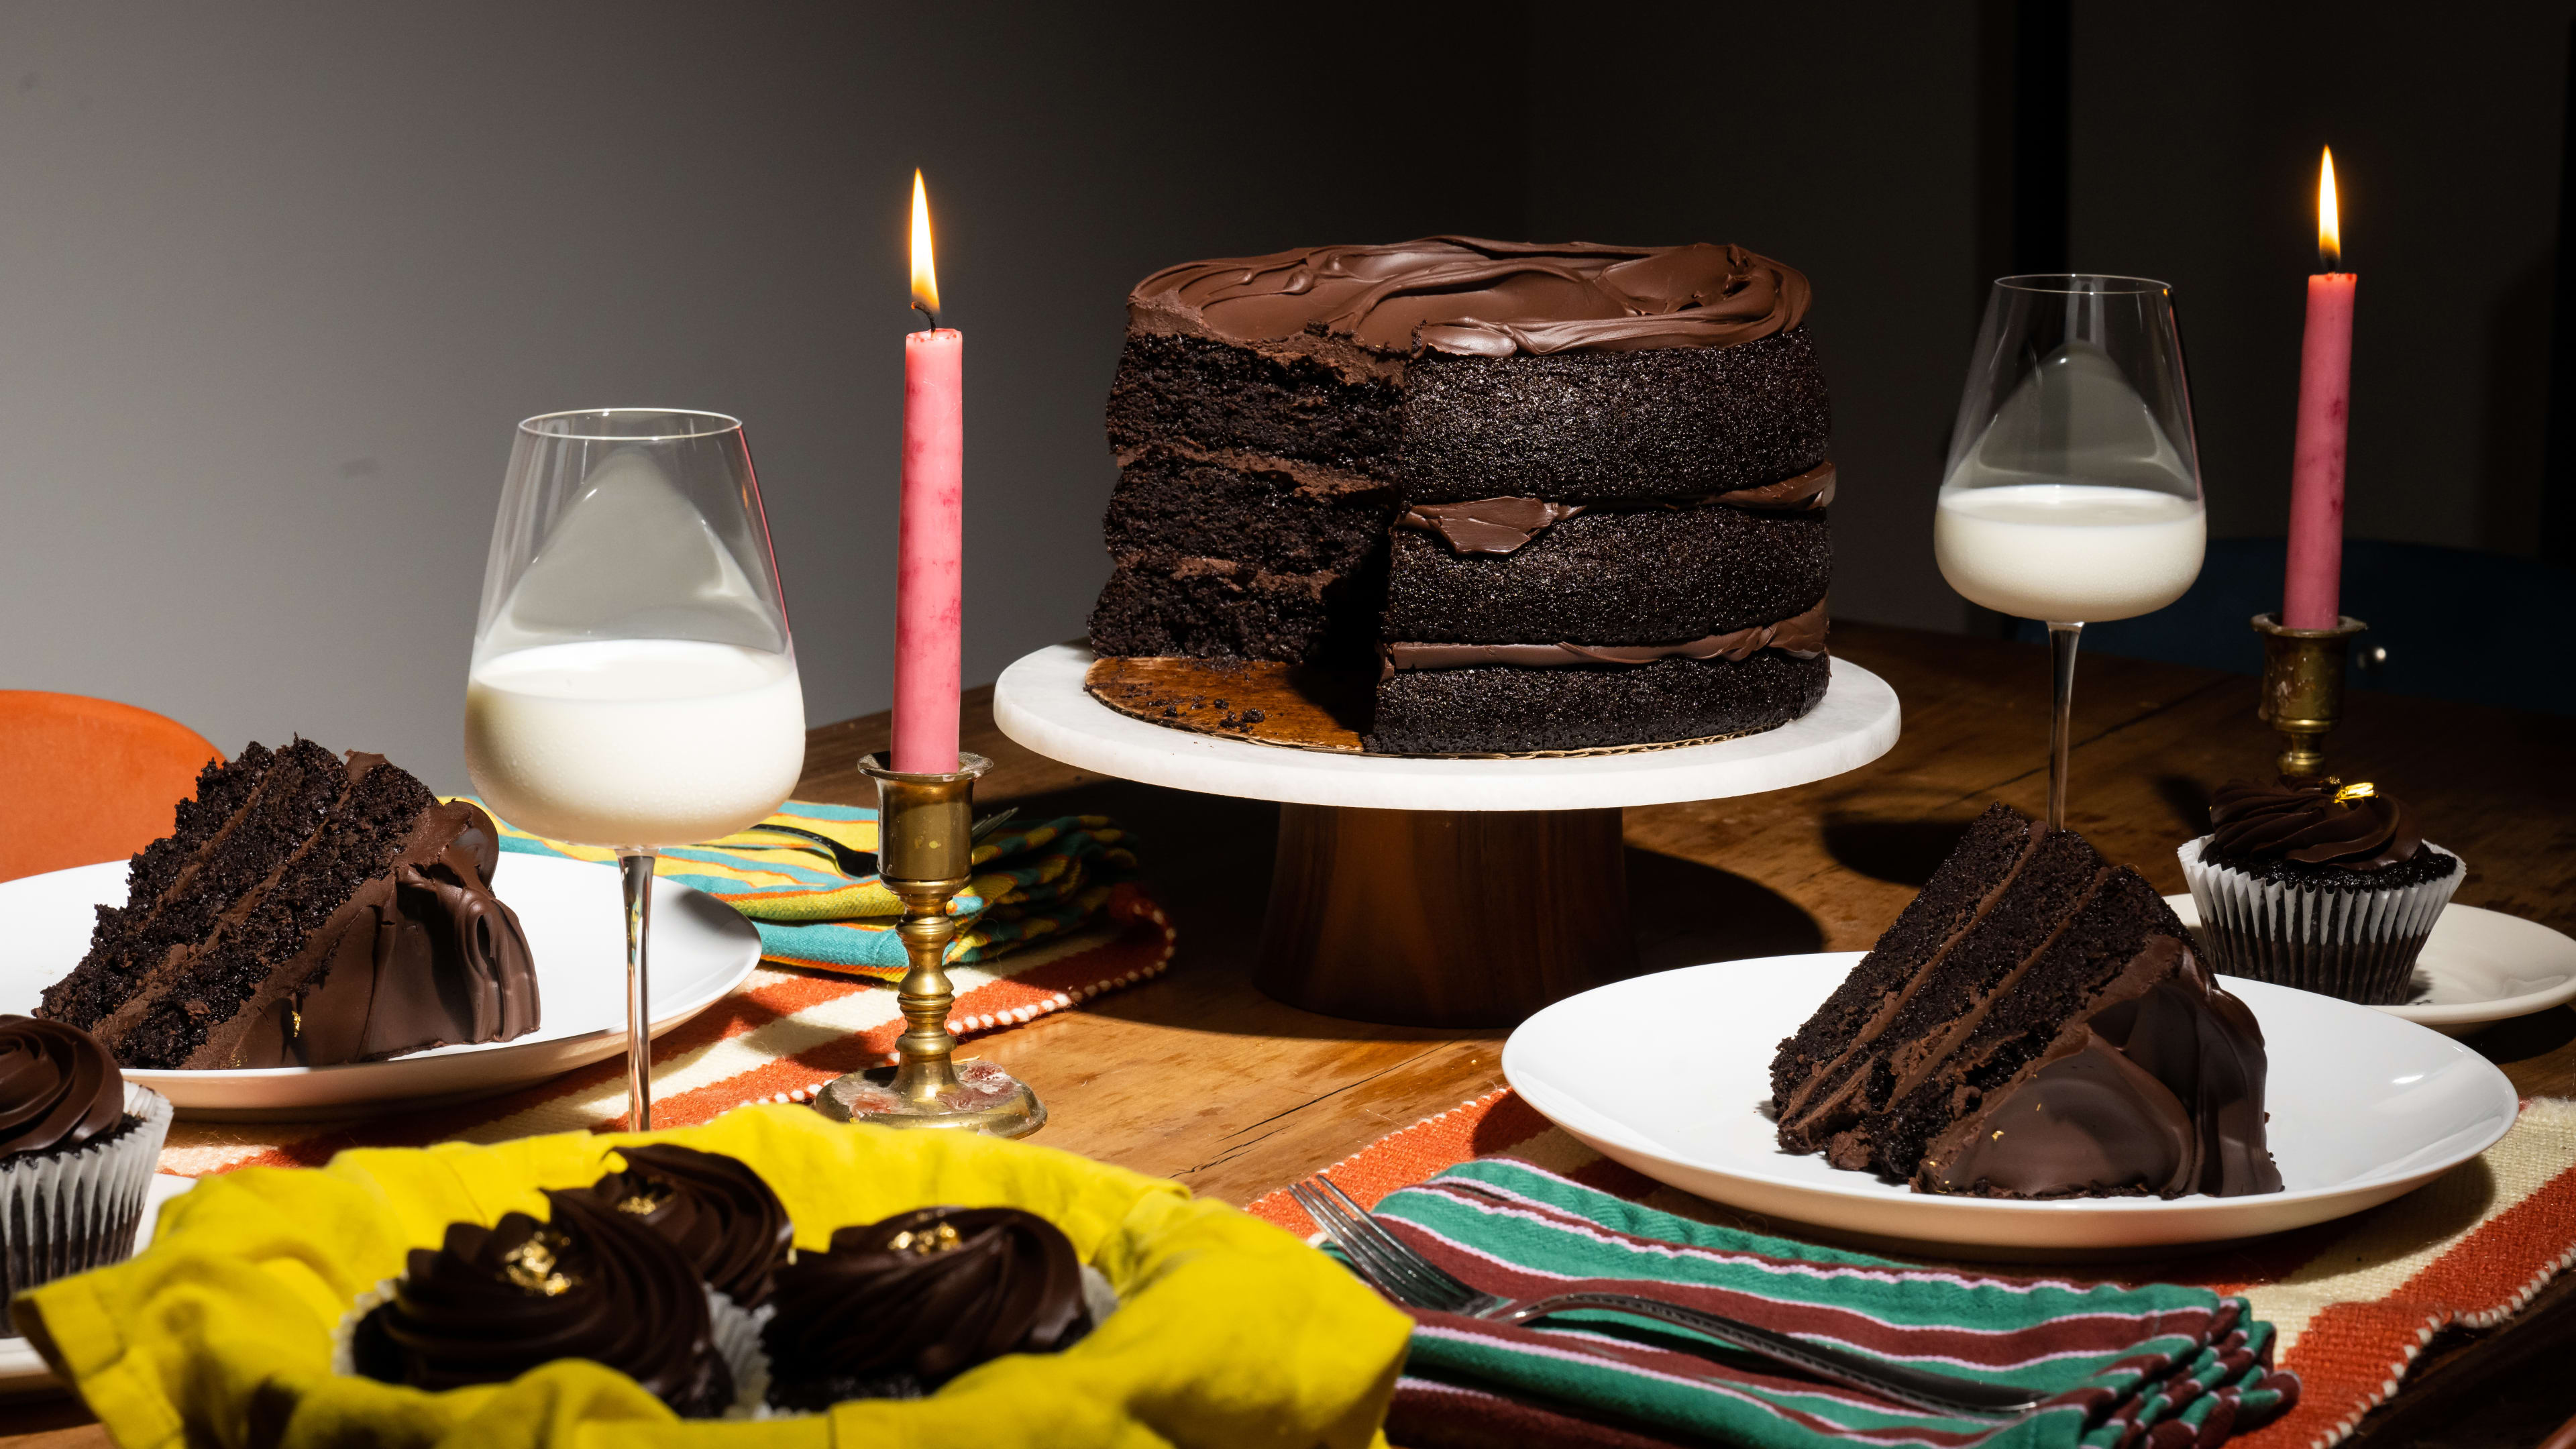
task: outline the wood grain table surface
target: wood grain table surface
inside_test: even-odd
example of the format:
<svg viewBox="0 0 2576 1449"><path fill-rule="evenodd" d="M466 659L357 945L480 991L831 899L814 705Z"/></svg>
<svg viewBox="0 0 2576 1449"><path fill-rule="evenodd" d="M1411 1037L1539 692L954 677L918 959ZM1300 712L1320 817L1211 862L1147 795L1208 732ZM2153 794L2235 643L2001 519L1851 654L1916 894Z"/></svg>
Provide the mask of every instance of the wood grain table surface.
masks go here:
<svg viewBox="0 0 2576 1449"><path fill-rule="evenodd" d="M987 688L968 694L965 747L996 761L978 789L979 807L1018 802L1028 814L1110 813L1137 832L1152 881L1180 930L1180 950L1167 976L972 1045L1033 1084L1048 1104L1051 1122L1035 1140L1162 1176L1238 1205L1361 1149L1380 1136L1498 1088L1501 1032L1380 1027L1314 1015L1273 1002L1251 987L1278 807L1100 778L1030 754L993 728ZM1627 811L1631 902L1647 969L1792 952L1865 949L1893 919L1970 819L1998 798L2034 815L2044 809L2048 690L2044 646L1838 622L1835 649L1889 681L1904 705L1903 738L1884 759L1846 776L1770 794ZM2328 751L2338 774L2374 780L2418 809L2424 834L2461 854L2470 870L2456 898L2576 932L2576 732L2565 719L2356 691ZM2069 820L2112 860L2134 865L2166 893L2184 889L2173 848L2204 830L2207 794L2226 779L2268 775L2278 739L2254 720L2251 677L2098 655L2079 668ZM2398 1398L2366 1421L2356 1444L2535 1444L2576 1407L2576 1378L2544 1368L2576 1347L2576 1277L2565 1277L2501 1329L2436 1341ZM2528 1095L2576 1095L2576 1010L2558 1008L2471 1039ZM799 798L873 804L856 760L886 743L885 715L813 729ZM12 1449L94 1447L105 1439L75 1404L0 1407L0 1441Z"/></svg>

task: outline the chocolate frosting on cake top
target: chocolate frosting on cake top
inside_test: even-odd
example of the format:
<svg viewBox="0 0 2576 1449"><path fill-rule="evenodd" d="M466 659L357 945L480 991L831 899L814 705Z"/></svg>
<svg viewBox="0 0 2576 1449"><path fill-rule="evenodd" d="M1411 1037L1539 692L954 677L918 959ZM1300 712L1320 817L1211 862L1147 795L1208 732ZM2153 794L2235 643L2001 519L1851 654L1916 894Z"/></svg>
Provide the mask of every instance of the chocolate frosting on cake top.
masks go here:
<svg viewBox="0 0 2576 1449"><path fill-rule="evenodd" d="M590 1191L597 1201L643 1223L677 1246L709 1284L745 1309L755 1308L770 1296L775 1271L786 1261L794 1231L785 1209L769 1186L739 1159L671 1144L644 1144L618 1148L627 1169L602 1177Z"/></svg>
<svg viewBox="0 0 2576 1449"><path fill-rule="evenodd" d="M2405 803L2365 785L2339 787L2329 782L2267 785L2235 780L2215 791L2210 813L2215 833L2206 854L2219 859L2285 859L2305 864L2329 864L2353 870L2375 870L2410 860L2422 846L2422 838Z"/></svg>
<svg viewBox="0 0 2576 1449"><path fill-rule="evenodd" d="M123 1116L124 1093L121 1072L113 1057L87 1033L60 1022L11 1015L0 1017L0 1155L73 1149L114 1128Z"/></svg>
<svg viewBox="0 0 2576 1449"><path fill-rule="evenodd" d="M471 1384L505 1382L545 1362L568 1357L590 1359L626 1374L681 1413L706 1413L731 1399L729 1375L713 1352L708 1300L693 1268L664 1237L581 1191L550 1191L551 1221L542 1225L525 1213L506 1213L496 1225L450 1224L441 1250L414 1249L393 1300L365 1319L354 1347L361 1373L435 1391Z"/></svg>
<svg viewBox="0 0 2576 1449"><path fill-rule="evenodd" d="M839 1383L873 1386L877 1392L927 1392L967 1369L1007 1352L1056 1352L1089 1332L1078 1261L1066 1235L1045 1219L1018 1209L931 1207L834 1232L828 1253L804 1253L778 1274L777 1313L764 1335L776 1378L793 1397L793 1385Z"/></svg>
<svg viewBox="0 0 2576 1449"><path fill-rule="evenodd" d="M1623 247L1589 243L1537 244L1437 236L1393 245L1304 247L1263 256L1186 263L1154 273L1129 296L1130 318L1141 329L1200 331L1243 344L1272 342L1318 332L1382 353L1440 352L1484 356L1734 345L1786 331L1801 322L1811 295L1806 277L1786 265L1736 246Z"/></svg>

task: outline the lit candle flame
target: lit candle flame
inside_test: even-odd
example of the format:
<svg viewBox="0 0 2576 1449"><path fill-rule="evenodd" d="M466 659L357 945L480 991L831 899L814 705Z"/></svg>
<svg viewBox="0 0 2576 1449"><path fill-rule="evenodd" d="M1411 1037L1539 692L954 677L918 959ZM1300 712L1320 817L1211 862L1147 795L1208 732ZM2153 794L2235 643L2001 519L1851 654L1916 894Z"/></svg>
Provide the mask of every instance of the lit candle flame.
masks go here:
<svg viewBox="0 0 2576 1449"><path fill-rule="evenodd" d="M913 194L910 251L913 305L928 317L933 328L937 328L939 305L928 204L921 171L916 168Z"/></svg>
<svg viewBox="0 0 2576 1449"><path fill-rule="evenodd" d="M2338 271L2340 263L2339 208L2330 146L2323 153L2318 194L2318 252L2322 269L2327 272ZM926 241L916 244L926 249Z"/></svg>

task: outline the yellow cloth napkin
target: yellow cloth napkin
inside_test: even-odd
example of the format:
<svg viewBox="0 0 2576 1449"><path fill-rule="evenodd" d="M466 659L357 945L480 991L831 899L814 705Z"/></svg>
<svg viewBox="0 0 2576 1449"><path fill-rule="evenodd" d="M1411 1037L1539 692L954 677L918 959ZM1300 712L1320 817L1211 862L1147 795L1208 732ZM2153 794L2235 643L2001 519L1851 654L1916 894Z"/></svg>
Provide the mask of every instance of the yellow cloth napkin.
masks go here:
<svg viewBox="0 0 2576 1449"><path fill-rule="evenodd" d="M163 1207L153 1245L134 1260L42 1286L17 1299L17 1319L57 1372L73 1382L123 1449L196 1444L306 1446L833 1446L1117 1446L1383 1446L1380 1425L1411 1325L1334 1263L1281 1230L1178 1186L1062 1152L975 1136L836 1124L803 1107L759 1106L695 1127L645 1134L558 1134L496 1145L343 1151L321 1170L248 1169L209 1180ZM833 1229L928 1204L1019 1206L1053 1220L1120 1293L1122 1307L1063 1354L1006 1356L969 1371L926 1400L845 1402L826 1414L751 1423L682 1421L628 1378L585 1360L556 1361L506 1384L432 1393L329 1372L331 1334L358 1294L401 1272L408 1248L436 1246L449 1222L547 1211L538 1189L587 1186L622 1142L669 1140L742 1158L774 1187L795 1223L798 1249L823 1249Z"/></svg>

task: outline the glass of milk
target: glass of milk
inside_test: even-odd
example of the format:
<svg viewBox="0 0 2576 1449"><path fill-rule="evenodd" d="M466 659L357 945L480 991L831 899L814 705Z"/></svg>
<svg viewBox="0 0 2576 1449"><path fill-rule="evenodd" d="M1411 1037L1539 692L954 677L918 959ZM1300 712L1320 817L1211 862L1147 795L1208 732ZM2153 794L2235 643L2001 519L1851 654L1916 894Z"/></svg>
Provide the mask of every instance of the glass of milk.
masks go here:
<svg viewBox="0 0 2576 1449"><path fill-rule="evenodd" d="M519 424L493 534L467 691L464 752L474 785L497 816L540 837L616 850L621 860L627 941L630 1128L651 1126L646 952L654 861L660 848L716 839L756 824L788 799L803 766L805 711L764 510L741 423L721 414L654 409L605 409L542 415Z"/></svg>
<svg viewBox="0 0 2576 1449"><path fill-rule="evenodd" d="M2206 542L2203 500L2184 364L2168 285L2147 279L2087 274L2005 277L1994 282L1956 422L1935 518L1934 549L1943 576L1963 597L1997 612L2046 622L2051 636L2054 676L2048 824L2064 828L2071 687L2082 624L2143 615L2178 600L2198 575Z"/></svg>

